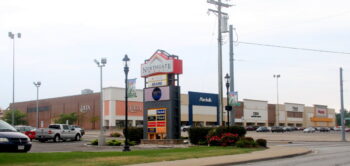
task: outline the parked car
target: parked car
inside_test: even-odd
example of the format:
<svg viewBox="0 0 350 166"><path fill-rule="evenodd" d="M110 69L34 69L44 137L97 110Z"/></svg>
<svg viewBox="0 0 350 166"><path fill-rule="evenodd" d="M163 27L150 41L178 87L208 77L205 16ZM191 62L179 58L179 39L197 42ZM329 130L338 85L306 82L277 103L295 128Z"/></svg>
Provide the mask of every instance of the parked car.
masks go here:
<svg viewBox="0 0 350 166"><path fill-rule="evenodd" d="M248 131L256 131L256 129L260 126L247 126L246 129Z"/></svg>
<svg viewBox="0 0 350 166"><path fill-rule="evenodd" d="M307 127L309 128L306 128L302 131L305 133L311 133L316 131L315 128L311 127Z"/></svg>
<svg viewBox="0 0 350 166"><path fill-rule="evenodd" d="M263 126L262 126L258 128L257 127L256 132L269 132L270 131L267 127Z"/></svg>
<svg viewBox="0 0 350 166"><path fill-rule="evenodd" d="M181 131L185 132L189 130L191 127L190 125L184 125L186 126L181 126Z"/></svg>
<svg viewBox="0 0 350 166"><path fill-rule="evenodd" d="M336 131L341 131L341 127L337 126L339 127L333 127L333 130Z"/></svg>
<svg viewBox="0 0 350 166"><path fill-rule="evenodd" d="M85 130L82 128L76 125L71 125L71 127L72 127L77 131L81 133L81 136L85 135Z"/></svg>
<svg viewBox="0 0 350 166"><path fill-rule="evenodd" d="M40 141L41 142L45 142L48 140L52 140L55 142L57 142L61 140L65 141L69 139L70 140L80 141L81 137L81 133L77 131L73 128L68 125L64 124L52 124L47 128L40 128L36 130L36 139Z"/></svg>
<svg viewBox="0 0 350 166"><path fill-rule="evenodd" d="M274 126L271 128L271 132L283 132L286 131L282 128L284 127L278 126Z"/></svg>
<svg viewBox="0 0 350 166"><path fill-rule="evenodd" d="M330 129L326 127L322 127L318 130L321 132L329 132L330 130Z"/></svg>
<svg viewBox="0 0 350 166"><path fill-rule="evenodd" d="M17 151L22 152L26 152L30 151L32 144L29 137L24 134L19 132L13 127L4 121L2 120L0 120L0 151L5 152L15 152Z"/></svg>
<svg viewBox="0 0 350 166"><path fill-rule="evenodd" d="M286 126L282 128L284 129L282 130L287 131L292 131L292 128L288 126Z"/></svg>
<svg viewBox="0 0 350 166"><path fill-rule="evenodd" d="M31 140L35 139L36 135L36 128L30 126L19 125L15 126L15 127L17 131L22 133L28 136Z"/></svg>

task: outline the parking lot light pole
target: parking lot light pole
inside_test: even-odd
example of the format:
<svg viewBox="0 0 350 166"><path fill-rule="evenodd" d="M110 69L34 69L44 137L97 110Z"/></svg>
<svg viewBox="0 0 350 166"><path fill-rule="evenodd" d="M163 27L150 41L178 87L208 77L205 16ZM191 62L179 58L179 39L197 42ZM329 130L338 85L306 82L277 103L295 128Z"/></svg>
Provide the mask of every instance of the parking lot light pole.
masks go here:
<svg viewBox="0 0 350 166"><path fill-rule="evenodd" d="M13 78L12 95L12 107L10 108L12 112L12 126L14 126L15 125L14 118L15 120L14 115L15 117L14 113L15 107L14 108L15 100L15 39L17 35L17 38L21 38L21 33L13 34L15 33L9 32L8 35L13 41Z"/></svg>
<svg viewBox="0 0 350 166"><path fill-rule="evenodd" d="M41 86L41 82L39 81L35 82L33 82L34 85L37 89L37 93L36 108L36 127L39 128L39 87Z"/></svg>
<svg viewBox="0 0 350 166"><path fill-rule="evenodd" d="M98 146L103 146L105 143L104 131L103 126L103 84L102 79L103 81L102 72L102 68L106 65L107 61L106 58L101 58L101 61L99 61L95 59L94 61L100 69L100 132L98 140Z"/></svg>
<svg viewBox="0 0 350 166"><path fill-rule="evenodd" d="M125 136L125 140L123 152L131 151L130 150L128 140L128 92L127 94L128 88L128 76L129 68L127 64L128 61L130 60L126 54L123 59L123 60L125 63L124 69L125 77L125 134L124 132Z"/></svg>
<svg viewBox="0 0 350 166"><path fill-rule="evenodd" d="M279 126L279 94L278 79L280 78L280 74L276 74L276 76L274 73L273 77L276 78L277 92L277 97L276 112L276 126Z"/></svg>
<svg viewBox="0 0 350 166"><path fill-rule="evenodd" d="M230 85L229 81L230 77L228 73L227 73L225 77L224 78L226 79L226 83L227 97L226 112L227 110L227 123L228 123L227 125L229 128L230 124L230 118L229 113L232 109L232 106L229 105L229 89Z"/></svg>

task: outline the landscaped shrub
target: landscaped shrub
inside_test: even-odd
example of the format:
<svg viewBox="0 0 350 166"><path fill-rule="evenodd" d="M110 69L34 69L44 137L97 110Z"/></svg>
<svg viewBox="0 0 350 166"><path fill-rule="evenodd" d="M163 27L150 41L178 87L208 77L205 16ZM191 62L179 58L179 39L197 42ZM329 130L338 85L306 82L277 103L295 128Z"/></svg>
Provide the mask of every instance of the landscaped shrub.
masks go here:
<svg viewBox="0 0 350 166"><path fill-rule="evenodd" d="M98 140L96 139L94 140L92 140L90 144L93 145L98 145Z"/></svg>
<svg viewBox="0 0 350 166"><path fill-rule="evenodd" d="M267 141L264 139L257 139L256 141L257 145L261 146L262 147L267 147Z"/></svg>
<svg viewBox="0 0 350 166"><path fill-rule="evenodd" d="M254 142L254 139L251 137L245 137L243 138L249 141Z"/></svg>
<svg viewBox="0 0 350 166"><path fill-rule="evenodd" d="M240 137L244 137L246 133L246 131L244 127L238 126L232 126L228 127L220 126L222 127L215 128L210 131L208 135L210 137L214 136L218 136L220 137L225 133L239 134L237 135Z"/></svg>
<svg viewBox="0 0 350 166"><path fill-rule="evenodd" d="M112 146L120 146L121 144L121 142L117 140L109 140L108 142L107 140L107 145Z"/></svg>
<svg viewBox="0 0 350 166"><path fill-rule="evenodd" d="M127 143L131 146L134 146L138 144L134 141L131 141Z"/></svg>
<svg viewBox="0 0 350 166"><path fill-rule="evenodd" d="M209 131L213 128L205 127L192 127L188 129L189 138L191 143L194 144L198 145L199 143L203 144L207 144L207 138Z"/></svg>
<svg viewBox="0 0 350 166"><path fill-rule="evenodd" d="M256 147L256 144L254 140L243 138L240 139L240 140L236 142L236 146L240 148L247 148Z"/></svg>
<svg viewBox="0 0 350 166"><path fill-rule="evenodd" d="M121 137L123 135L121 133L117 132L114 132L110 133L110 136L113 137Z"/></svg>
<svg viewBox="0 0 350 166"><path fill-rule="evenodd" d="M128 129L128 140L131 141L135 141L138 145L141 141L142 138L143 140L143 128L139 127L131 127L129 128ZM123 130L124 136L125 134L125 130Z"/></svg>
<svg viewBox="0 0 350 166"><path fill-rule="evenodd" d="M208 141L209 145L214 146L230 146L235 144L239 138L238 134L226 133L225 133L220 136L214 136L208 137Z"/></svg>

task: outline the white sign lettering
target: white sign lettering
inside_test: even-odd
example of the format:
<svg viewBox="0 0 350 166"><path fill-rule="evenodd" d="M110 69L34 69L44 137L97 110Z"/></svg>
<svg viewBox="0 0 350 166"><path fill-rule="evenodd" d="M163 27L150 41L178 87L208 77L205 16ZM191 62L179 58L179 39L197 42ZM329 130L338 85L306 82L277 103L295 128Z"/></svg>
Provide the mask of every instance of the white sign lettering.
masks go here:
<svg viewBox="0 0 350 166"><path fill-rule="evenodd" d="M201 102L211 103L212 101L212 99L208 97L200 97L199 100Z"/></svg>
<svg viewBox="0 0 350 166"><path fill-rule="evenodd" d="M91 110L91 109L90 105L81 105L80 108L80 112L85 113Z"/></svg>
<svg viewBox="0 0 350 166"><path fill-rule="evenodd" d="M173 60L169 60L165 59L159 55L155 55L148 63L144 64L141 65L141 76L145 76L157 73L169 73L173 72Z"/></svg>

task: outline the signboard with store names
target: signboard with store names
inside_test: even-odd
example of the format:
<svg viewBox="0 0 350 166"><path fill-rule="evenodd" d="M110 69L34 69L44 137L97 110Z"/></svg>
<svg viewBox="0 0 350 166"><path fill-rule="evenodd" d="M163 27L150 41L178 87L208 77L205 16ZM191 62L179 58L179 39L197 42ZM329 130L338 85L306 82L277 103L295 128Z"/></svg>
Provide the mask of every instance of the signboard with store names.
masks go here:
<svg viewBox="0 0 350 166"><path fill-rule="evenodd" d="M146 88L155 87L163 86L167 86L168 84L168 78L166 74L162 74L160 75L156 75L147 77L146 80Z"/></svg>
<svg viewBox="0 0 350 166"><path fill-rule="evenodd" d="M149 109L148 112L148 124L147 122L148 130L147 128L148 133L153 133L166 134L166 108L156 108L154 109Z"/></svg>

